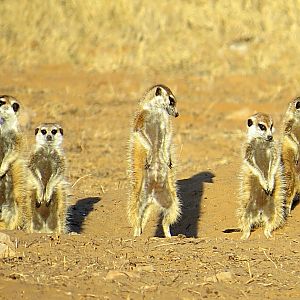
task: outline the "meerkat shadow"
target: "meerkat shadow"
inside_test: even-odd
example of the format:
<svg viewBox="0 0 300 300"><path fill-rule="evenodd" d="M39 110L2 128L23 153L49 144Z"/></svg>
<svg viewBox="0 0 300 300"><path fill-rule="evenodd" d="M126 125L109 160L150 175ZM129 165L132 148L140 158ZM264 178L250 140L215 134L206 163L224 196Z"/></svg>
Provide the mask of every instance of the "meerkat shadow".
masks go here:
<svg viewBox="0 0 300 300"><path fill-rule="evenodd" d="M297 194L293 202L291 209L292 211L299 205L300 201L300 194Z"/></svg>
<svg viewBox="0 0 300 300"><path fill-rule="evenodd" d="M190 177L186 179L178 180L177 183L178 196L181 202L181 216L177 222L171 226L171 232L172 236L175 236L181 234L185 235L187 237L198 237L198 223L201 216L201 204L203 196L204 187L204 183L213 183L214 174L208 171L204 171ZM163 237L162 222L162 216L158 223L156 230L155 237Z"/></svg>
<svg viewBox="0 0 300 300"><path fill-rule="evenodd" d="M83 226L84 220L93 209L94 205L95 204L100 201L100 197L91 197L87 198L79 199L76 203L76 204L69 206L67 216L67 221L69 229L69 232L72 232L81 233Z"/></svg>

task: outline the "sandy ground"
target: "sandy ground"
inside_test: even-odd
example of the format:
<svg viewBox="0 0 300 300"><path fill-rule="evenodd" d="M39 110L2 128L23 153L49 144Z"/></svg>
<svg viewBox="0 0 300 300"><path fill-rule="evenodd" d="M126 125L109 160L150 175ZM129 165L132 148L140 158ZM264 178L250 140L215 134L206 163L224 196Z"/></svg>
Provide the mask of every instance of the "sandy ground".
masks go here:
<svg viewBox="0 0 300 300"><path fill-rule="evenodd" d="M300 240L300 208L295 207L284 228L277 230L272 239L266 240L261 229L256 230L247 241L240 241L240 233L223 233L224 229L237 228L235 212L237 206L238 176L241 157L241 146L245 138L245 119L256 111L270 112L274 118L278 134L282 116L295 92L289 85L282 85L281 77L276 77L275 73L217 78L160 74L87 73L64 66L31 69L25 72L3 71L0 75L2 94L13 94L23 103L22 125L27 138L29 150L34 140L34 128L42 121L57 121L63 125L65 132L64 148L68 159L68 179L73 187L70 199L69 220L72 233L59 236L26 233L19 231L7 231L16 246L16 257L2 259L0 266L0 299L205 299L275 299L300 298L299 244ZM174 141L177 149L178 185L183 208L182 219L171 229L174 236L170 239L161 238L161 229L154 214L141 238L134 238L126 217L127 189L127 145L130 123L139 98L149 86L156 83L163 83L169 86L177 97L180 117L174 120Z"/></svg>

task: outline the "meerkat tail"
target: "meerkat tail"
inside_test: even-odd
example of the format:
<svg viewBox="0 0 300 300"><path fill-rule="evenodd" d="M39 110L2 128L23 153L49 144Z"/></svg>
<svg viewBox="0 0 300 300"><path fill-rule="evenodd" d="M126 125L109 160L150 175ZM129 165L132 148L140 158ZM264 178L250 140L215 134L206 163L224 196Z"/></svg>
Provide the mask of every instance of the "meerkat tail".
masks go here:
<svg viewBox="0 0 300 300"><path fill-rule="evenodd" d="M65 189L63 187L59 186L58 186L55 191L53 199L54 200L52 201L57 203L57 224L56 233L65 233L67 232L66 219L66 198L67 198Z"/></svg>

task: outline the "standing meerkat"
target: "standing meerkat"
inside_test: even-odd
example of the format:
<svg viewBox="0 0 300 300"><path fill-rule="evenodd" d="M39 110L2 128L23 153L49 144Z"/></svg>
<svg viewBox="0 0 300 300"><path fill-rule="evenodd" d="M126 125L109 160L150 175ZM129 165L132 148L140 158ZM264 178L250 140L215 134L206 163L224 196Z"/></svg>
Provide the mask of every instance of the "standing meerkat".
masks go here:
<svg viewBox="0 0 300 300"><path fill-rule="evenodd" d="M21 156L23 145L23 136L19 128L18 115L20 107L18 100L11 96L3 95L0 98L0 169L0 227L8 229L20 229L23 225L23 207L27 197L26 172L24 161Z"/></svg>
<svg viewBox="0 0 300 300"><path fill-rule="evenodd" d="M135 117L130 138L130 161L131 189L129 199L128 212L129 220L134 229L134 236L141 236L154 203L159 206L163 215L162 224L165 237L171 237L170 230L170 225L177 221L180 214L180 203L177 195L176 188L174 164L172 153L172 134L171 117L178 117L175 97L169 88L163 85L155 85L147 91L145 95L140 102L140 109Z"/></svg>
<svg viewBox="0 0 300 300"><path fill-rule="evenodd" d="M271 233L283 223L284 219L284 182L281 163L276 144L273 138L273 122L271 116L262 113L258 113L248 118L248 138L246 143L241 175L241 182L240 205L238 212L240 227L243 233L241 239L248 239L252 228L260 225L264 225L264 235L268 238L272 236Z"/></svg>
<svg viewBox="0 0 300 300"><path fill-rule="evenodd" d="M67 197L66 182L64 177L65 169L65 156L62 148L63 136L63 130L60 125L53 123L43 123L35 129L36 142L35 149L30 157L28 166L32 176L30 178L32 190L32 195L31 200L28 204L28 222L29 220L28 228L30 232L61 233L66 232L66 223Z"/></svg>
<svg viewBox="0 0 300 300"><path fill-rule="evenodd" d="M283 166L284 174L286 178L286 213L289 214L291 213L292 205L295 197L300 191L300 184L299 180L300 172L299 153L300 149L300 96L294 100L290 102L283 123L283 133L281 143L281 155Z"/></svg>

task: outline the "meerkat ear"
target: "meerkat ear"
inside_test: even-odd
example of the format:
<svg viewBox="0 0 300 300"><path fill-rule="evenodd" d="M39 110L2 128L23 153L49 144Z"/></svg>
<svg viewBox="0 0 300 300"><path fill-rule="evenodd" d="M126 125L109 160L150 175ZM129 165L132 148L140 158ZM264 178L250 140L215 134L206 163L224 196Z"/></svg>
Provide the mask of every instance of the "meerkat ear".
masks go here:
<svg viewBox="0 0 300 300"><path fill-rule="evenodd" d="M16 112L19 110L20 105L19 104L15 102L15 103L12 104L12 107L15 113Z"/></svg>
<svg viewBox="0 0 300 300"><path fill-rule="evenodd" d="M39 131L39 128L36 128L35 130L35 134L36 136Z"/></svg>
<svg viewBox="0 0 300 300"><path fill-rule="evenodd" d="M61 135L63 135L63 129L61 128L59 128L59 132L60 130Z"/></svg>
<svg viewBox="0 0 300 300"><path fill-rule="evenodd" d="M157 96L163 95L162 94L162 89L159 87L157 87L155 94Z"/></svg>
<svg viewBox="0 0 300 300"><path fill-rule="evenodd" d="M248 119L247 123L249 128L250 127L253 125L253 121L250 119Z"/></svg>
<svg viewBox="0 0 300 300"><path fill-rule="evenodd" d="M300 101L297 101L295 105L296 109L299 109L300 107Z"/></svg>

